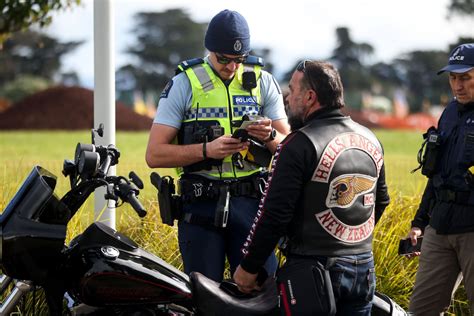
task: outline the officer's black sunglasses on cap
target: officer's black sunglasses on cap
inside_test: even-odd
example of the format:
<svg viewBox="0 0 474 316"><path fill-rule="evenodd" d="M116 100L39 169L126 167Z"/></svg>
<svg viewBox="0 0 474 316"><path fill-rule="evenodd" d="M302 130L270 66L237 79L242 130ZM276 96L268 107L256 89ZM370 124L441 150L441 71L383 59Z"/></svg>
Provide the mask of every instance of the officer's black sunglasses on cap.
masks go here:
<svg viewBox="0 0 474 316"><path fill-rule="evenodd" d="M237 63L235 64L240 64L246 61L247 55L245 55L237 57L232 58L221 55L223 54L215 53L217 61L220 64L226 65L232 62Z"/></svg>

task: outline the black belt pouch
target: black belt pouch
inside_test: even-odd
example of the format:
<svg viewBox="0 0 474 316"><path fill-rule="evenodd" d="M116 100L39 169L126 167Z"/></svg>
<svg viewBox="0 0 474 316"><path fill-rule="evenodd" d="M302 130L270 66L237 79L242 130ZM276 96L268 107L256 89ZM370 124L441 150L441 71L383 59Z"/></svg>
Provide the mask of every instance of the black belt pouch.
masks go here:
<svg viewBox="0 0 474 316"><path fill-rule="evenodd" d="M311 315L336 315L336 306L329 271L321 263L316 260L306 259L292 259L280 269L277 274L277 278L280 300L279 300L281 315L296 315L300 316Z"/></svg>

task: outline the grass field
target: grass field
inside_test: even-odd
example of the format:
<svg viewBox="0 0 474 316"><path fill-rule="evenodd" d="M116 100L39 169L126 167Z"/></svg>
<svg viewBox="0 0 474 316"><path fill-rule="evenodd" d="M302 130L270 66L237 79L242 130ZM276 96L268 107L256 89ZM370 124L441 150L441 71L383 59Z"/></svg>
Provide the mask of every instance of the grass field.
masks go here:
<svg viewBox="0 0 474 316"><path fill-rule="evenodd" d="M419 172L413 174L409 172L417 166L416 155L422 140L421 132L399 131L385 131L381 130L375 132L384 145L387 182L392 201L376 228L374 243L377 277L377 289L393 298L402 306L406 308L412 288L418 259L408 260L397 255L398 240L406 235L423 190L426 180ZM33 166L39 164L58 176L57 195L62 196L67 190L69 184L61 174L63 159L72 159L77 142L90 143L90 131L72 132L38 132L0 132L0 210L3 210ZM116 145L121 153L117 174L126 175L133 169L142 179L146 187L138 196L148 211L148 217L140 220L128 206L117 209L117 229L125 233L146 249L180 268L181 264L176 237L176 228L162 225L159 218L159 212L156 205L156 191L149 182L149 176L152 170L147 167L144 158L148 137L148 132L117 132ZM90 200L69 227L68 239L79 233L93 220L93 205ZM458 315L467 314L467 306L464 291L458 291L451 313ZM175 173L170 169L157 170L162 175Z"/></svg>

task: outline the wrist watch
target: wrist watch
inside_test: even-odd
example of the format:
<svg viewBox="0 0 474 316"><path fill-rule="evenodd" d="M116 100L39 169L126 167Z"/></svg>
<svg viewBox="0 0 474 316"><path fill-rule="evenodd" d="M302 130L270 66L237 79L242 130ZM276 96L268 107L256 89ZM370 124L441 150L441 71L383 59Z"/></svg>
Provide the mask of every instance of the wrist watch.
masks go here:
<svg viewBox="0 0 474 316"><path fill-rule="evenodd" d="M269 136L264 140L264 142L268 142L273 141L276 137L277 133L276 129L272 128L272 129Z"/></svg>

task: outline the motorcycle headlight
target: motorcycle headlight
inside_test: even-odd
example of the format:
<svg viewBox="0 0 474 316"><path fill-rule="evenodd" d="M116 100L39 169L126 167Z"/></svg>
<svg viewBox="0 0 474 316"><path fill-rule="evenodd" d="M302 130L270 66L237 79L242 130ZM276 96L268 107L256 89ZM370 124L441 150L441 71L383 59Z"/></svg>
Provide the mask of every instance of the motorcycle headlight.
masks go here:
<svg viewBox="0 0 474 316"><path fill-rule="evenodd" d="M78 166L77 164L79 174L84 176L86 177L90 176L95 175L99 167L100 161L100 156L97 152L83 151L80 156Z"/></svg>

